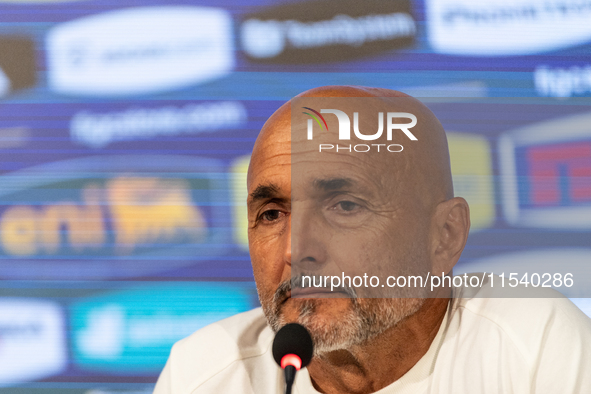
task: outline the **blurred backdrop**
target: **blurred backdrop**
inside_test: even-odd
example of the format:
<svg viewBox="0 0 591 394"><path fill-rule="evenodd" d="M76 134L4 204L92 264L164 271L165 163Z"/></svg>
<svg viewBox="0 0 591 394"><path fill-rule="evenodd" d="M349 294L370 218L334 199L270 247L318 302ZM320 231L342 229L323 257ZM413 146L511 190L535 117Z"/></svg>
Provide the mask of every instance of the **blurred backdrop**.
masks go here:
<svg viewBox="0 0 591 394"><path fill-rule="evenodd" d="M424 99L441 120L449 135L456 194L466 197L471 206L473 228L457 272L565 267L575 270L577 283L590 283L591 245L591 106L591 11L591 0L342 0L288 1L90 0L0 0L0 393L150 393L173 343L207 324L258 305L247 248L245 173L253 143L263 122L284 101L309 88L331 84L353 84L397 89ZM575 292L567 295L590 315L589 294Z"/></svg>

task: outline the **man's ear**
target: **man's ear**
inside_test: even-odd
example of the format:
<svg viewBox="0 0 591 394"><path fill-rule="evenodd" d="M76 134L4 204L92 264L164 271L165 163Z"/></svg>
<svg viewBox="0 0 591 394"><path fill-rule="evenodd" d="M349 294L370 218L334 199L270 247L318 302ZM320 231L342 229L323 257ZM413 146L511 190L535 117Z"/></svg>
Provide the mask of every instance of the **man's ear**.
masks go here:
<svg viewBox="0 0 591 394"><path fill-rule="evenodd" d="M469 207L465 199L460 197L454 197L452 199L442 202L436 207L432 222L431 234L432 234L431 252L434 274L450 273L460 257L466 243L470 227L470 218Z"/></svg>

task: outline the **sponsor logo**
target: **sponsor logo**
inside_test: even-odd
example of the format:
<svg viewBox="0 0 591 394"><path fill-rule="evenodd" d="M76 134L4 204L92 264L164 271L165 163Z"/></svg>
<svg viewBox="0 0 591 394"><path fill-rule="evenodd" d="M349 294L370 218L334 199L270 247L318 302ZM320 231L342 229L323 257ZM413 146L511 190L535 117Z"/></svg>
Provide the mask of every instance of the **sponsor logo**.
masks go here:
<svg viewBox="0 0 591 394"><path fill-rule="evenodd" d="M531 227L577 229L591 229L589 218L591 211L591 134L588 125L591 120L591 114L582 114L548 121L505 133L499 138L499 149L501 164L503 192L503 207L506 220L513 225Z"/></svg>
<svg viewBox="0 0 591 394"><path fill-rule="evenodd" d="M3 56L0 56L0 97L4 97L16 91L32 87L36 84L36 68L35 47L33 42L30 38L17 36L9 37L0 37L0 52Z"/></svg>
<svg viewBox="0 0 591 394"><path fill-rule="evenodd" d="M391 2L372 0L361 3L351 0L338 1L338 6L327 1L314 1L294 4L282 5L257 14L250 15L242 22L240 30L242 48L250 60L260 62L283 63L310 63L345 60L407 46L412 43L416 32L416 23L410 13L410 2L406 0Z"/></svg>
<svg viewBox="0 0 591 394"><path fill-rule="evenodd" d="M190 104L180 107L170 106L155 108L132 108L124 111L99 114L88 111L82 111L74 115L70 123L70 131L73 140L94 148L100 148L112 142L117 141L154 138L160 136L168 136L186 133L210 132L222 129L235 128L244 124L247 119L247 112L242 103L231 101L203 104Z"/></svg>
<svg viewBox="0 0 591 394"><path fill-rule="evenodd" d="M581 44L591 40L591 26L588 22L591 15L591 0L560 0L556 1L534 0L514 0L508 1L486 0L477 1L465 0L426 0L426 13L429 41L437 52L465 55L477 55L492 56L528 54L559 49Z"/></svg>
<svg viewBox="0 0 591 394"><path fill-rule="evenodd" d="M418 141L409 129L417 125L417 117L411 113L401 112L387 112L385 116L383 112L377 113L378 123L378 131L373 134L363 134L359 128L359 112L353 112L353 130L356 138L366 141L372 141L381 137L384 131L384 118L387 118L386 132L388 141L392 140L393 130L398 130L402 132L412 141ZM301 112L310 117L307 121L307 140L313 140L313 134L314 122L319 125L321 130L329 131L327 123L321 113L334 114L337 118L339 127L338 132L339 140L351 140L351 122L349 116L343 111L336 109L321 109L319 112L309 107L301 107L307 111ZM318 144L319 152L328 151L368 152L372 150L394 152L402 152L403 146L399 144L361 144L345 146L330 144ZM402 123L394 122L394 119L406 119L411 121Z"/></svg>
<svg viewBox="0 0 591 394"><path fill-rule="evenodd" d="M56 92L74 95L125 95L144 94L185 87L224 76L231 71L234 65L232 37L232 24L229 14L222 9L186 6L162 6L158 7L142 7L119 10L80 19L58 25L49 32L46 45L48 56L48 79L50 87Z"/></svg>
<svg viewBox="0 0 591 394"><path fill-rule="evenodd" d="M147 274L191 263L196 260L221 253L226 247L227 229L222 225L227 215L223 206L225 185L221 168L216 161L184 157L142 156L110 156L106 157L92 157L49 164L3 176L0 180L3 192L0 196L0 244L6 267L5 274L11 277L27 277L43 271L45 276L52 272L58 277L130 276ZM181 178L178 173L191 173L191 177ZM47 270L47 266L55 266L55 270Z"/></svg>
<svg viewBox="0 0 591 394"><path fill-rule="evenodd" d="M107 241L106 221L111 221L114 229L114 248L120 253L129 254L135 250L152 242L165 241L186 236L192 240L198 240L205 235L206 225L200 209L192 204L188 182L180 179L170 179L127 175L114 178L103 184L91 182L80 184L80 202L64 201L57 201L37 207L21 205L12 206L4 211L0 222L2 247L9 255L26 256L41 254L57 254L63 246L62 239L66 240L65 244L74 250L97 249L104 248ZM105 217L102 206L109 206L109 218ZM62 227L67 227L65 238Z"/></svg>
<svg viewBox="0 0 591 394"><path fill-rule="evenodd" d="M570 97L574 95L583 95L591 93L591 65L575 66L565 68L553 68L546 66L537 67L534 73L534 81L536 90L540 96L559 97Z"/></svg>
<svg viewBox="0 0 591 394"><path fill-rule="evenodd" d="M64 335L65 330L62 312L57 304L46 301L16 298L1 298L0 303L0 366L0 384L12 383L44 378L59 373L66 367L67 353Z"/></svg>
<svg viewBox="0 0 591 394"><path fill-rule="evenodd" d="M162 369L174 343L201 328L222 319L256 306L256 291L251 283L230 282L232 283L193 283L151 286L93 297L75 304L70 312L73 335L73 345L74 359L77 365L87 370L113 371L132 374L143 373L157 373Z"/></svg>
<svg viewBox="0 0 591 394"><path fill-rule="evenodd" d="M475 134L447 132L454 191L455 195L464 197L469 204L470 210L471 232L492 226L495 219L495 209L494 190L492 172L492 161L489 143L486 138Z"/></svg>

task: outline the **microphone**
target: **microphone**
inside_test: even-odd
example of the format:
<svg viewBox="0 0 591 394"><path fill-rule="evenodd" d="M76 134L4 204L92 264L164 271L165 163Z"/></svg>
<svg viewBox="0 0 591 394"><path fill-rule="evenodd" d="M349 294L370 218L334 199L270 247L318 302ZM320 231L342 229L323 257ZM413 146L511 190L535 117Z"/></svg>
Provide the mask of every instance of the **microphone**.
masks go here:
<svg viewBox="0 0 591 394"><path fill-rule="evenodd" d="M281 328L276 335L272 347L273 356L278 365L284 370L286 386L286 394L291 394L292 386L294 382L296 372L309 364L313 355L313 341L307 329L301 325L296 323L290 323Z"/></svg>

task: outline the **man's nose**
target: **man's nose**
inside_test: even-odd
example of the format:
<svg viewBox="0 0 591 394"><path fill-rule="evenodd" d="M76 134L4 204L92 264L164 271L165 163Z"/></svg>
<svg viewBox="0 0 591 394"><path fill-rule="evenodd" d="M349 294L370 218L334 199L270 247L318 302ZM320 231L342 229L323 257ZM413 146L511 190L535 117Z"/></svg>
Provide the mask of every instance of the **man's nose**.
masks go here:
<svg viewBox="0 0 591 394"><path fill-rule="evenodd" d="M291 225L290 236L291 254L290 259L292 267L295 271L314 271L319 269L327 262L327 245L329 234L323 226L321 215L315 213L313 208L302 204L293 204L291 214Z"/></svg>

